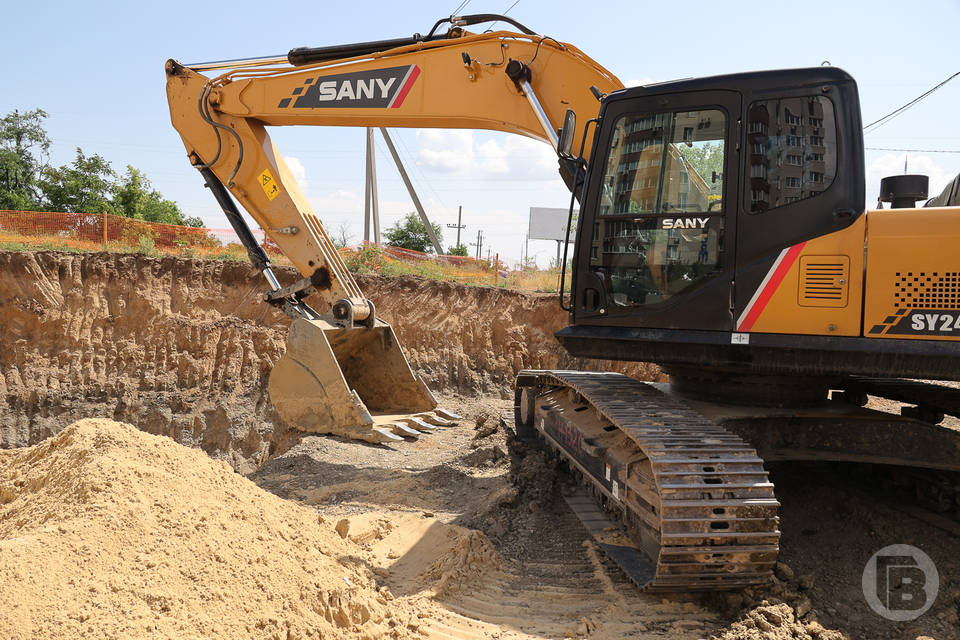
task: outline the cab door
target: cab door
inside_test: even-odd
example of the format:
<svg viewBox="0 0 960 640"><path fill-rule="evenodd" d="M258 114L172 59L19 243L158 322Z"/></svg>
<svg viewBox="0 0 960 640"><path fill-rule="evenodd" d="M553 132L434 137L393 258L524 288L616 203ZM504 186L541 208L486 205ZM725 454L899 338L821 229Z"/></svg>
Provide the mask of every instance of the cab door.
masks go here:
<svg viewBox="0 0 960 640"><path fill-rule="evenodd" d="M864 180L862 128L856 84L848 74L834 67L815 68L750 74L742 81L745 110L744 125L744 168L738 220L735 331L793 333L787 326L758 322L765 312L793 318L804 310L793 305L774 310L768 303L781 285L785 274L798 264L806 241L850 227L864 211Z"/></svg>
<svg viewBox="0 0 960 640"><path fill-rule="evenodd" d="M739 92L720 90L665 93L650 87L631 90L604 105L579 225L573 316L574 324L654 328L731 330L733 326L732 301L732 276L735 264L736 202L739 185L738 132L741 104Z"/></svg>

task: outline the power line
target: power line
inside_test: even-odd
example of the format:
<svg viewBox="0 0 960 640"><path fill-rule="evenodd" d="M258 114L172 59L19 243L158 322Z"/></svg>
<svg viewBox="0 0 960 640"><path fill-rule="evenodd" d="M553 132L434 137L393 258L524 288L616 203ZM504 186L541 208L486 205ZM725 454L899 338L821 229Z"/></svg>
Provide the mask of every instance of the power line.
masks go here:
<svg viewBox="0 0 960 640"><path fill-rule="evenodd" d="M891 148L865 147L865 150L885 151L900 152L930 153L960 153L960 150L948 150L926 149L913 149Z"/></svg>
<svg viewBox="0 0 960 640"><path fill-rule="evenodd" d="M902 113L939 89L958 76L960 72L956 72L932 88L911 101L864 127L865 132L873 126L874 131L894 117Z"/></svg>
<svg viewBox="0 0 960 640"><path fill-rule="evenodd" d="M518 4L520 0L515 0L503 13L504 16ZM486 33L492 32L493 26L500 21L495 21L483 32Z"/></svg>
<svg viewBox="0 0 960 640"><path fill-rule="evenodd" d="M450 15L455 16L459 15L459 12L467 6L471 0L463 0L457 8L452 11Z"/></svg>

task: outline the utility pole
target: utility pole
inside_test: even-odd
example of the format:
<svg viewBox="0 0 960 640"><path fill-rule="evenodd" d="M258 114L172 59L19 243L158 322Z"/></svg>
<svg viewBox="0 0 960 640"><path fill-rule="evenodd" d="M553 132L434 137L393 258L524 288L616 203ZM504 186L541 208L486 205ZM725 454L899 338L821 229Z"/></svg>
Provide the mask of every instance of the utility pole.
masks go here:
<svg viewBox="0 0 960 640"><path fill-rule="evenodd" d="M364 243L370 243L371 216L372 216L374 241L376 245L380 245L380 238L379 217L375 155L374 134L373 129L368 127L366 131L366 163L365 196L364 239Z"/></svg>
<svg viewBox="0 0 960 640"><path fill-rule="evenodd" d="M476 243L470 243L471 245L476 247L476 258L480 259L482 255L483 238L482 235L483 234L482 230L478 230L477 239Z"/></svg>
<svg viewBox="0 0 960 640"><path fill-rule="evenodd" d="M431 240L437 255L443 255L443 250L427 215L402 163L391 138L386 129L381 127L380 130L382 135L393 158L402 179Z"/></svg>
<svg viewBox="0 0 960 640"><path fill-rule="evenodd" d="M466 226L461 224L462 216L462 204L458 208L458 221L456 225L448 224L445 226L448 228L457 228L457 234L456 247L460 247L461 229L466 229Z"/></svg>

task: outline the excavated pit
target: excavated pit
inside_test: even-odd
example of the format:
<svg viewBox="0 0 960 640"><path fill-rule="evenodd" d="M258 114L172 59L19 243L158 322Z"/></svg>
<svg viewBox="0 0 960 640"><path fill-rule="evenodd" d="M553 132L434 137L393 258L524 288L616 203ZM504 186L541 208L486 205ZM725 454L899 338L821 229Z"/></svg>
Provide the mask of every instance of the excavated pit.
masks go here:
<svg viewBox="0 0 960 640"><path fill-rule="evenodd" d="M395 329L413 367L466 423L402 445L376 446L293 432L273 412L266 391L269 371L283 352L288 318L260 301L262 278L245 264L125 255L0 252L0 449L0 495L0 591L6 593L4 637L35 637L38 629L59 630L44 637L182 637L203 628L208 637L306 637L326 623L325 637L531 638L658 638L743 640L873 638L960 640L960 535L954 523L942 522L876 491L849 488L834 476L785 471L773 474L782 506L781 563L771 583L741 593L655 597L638 592L589 539L559 496L563 489L553 461L538 452L524 451L497 422L498 413L510 410L512 379L520 368L608 368L648 379L659 375L654 367L573 360L551 335L567 321L554 297L412 278L358 277L360 285ZM932 610L916 621L891 624L868 609L859 590L862 566L879 547L898 543L918 545L932 557L941 573L941 590ZM162 572L179 568L178 581L199 547L223 568L214 578L225 620L219 628L204 603L210 582L194 594ZM195 453L102 421L51 437L81 418L112 418L204 451L284 501L272 501L245 479L204 463ZM302 545L284 526L336 550L337 563L308 574L282 557ZM239 523L236 534L206 535L192 512L202 505L207 521L228 527L238 504L255 505L256 513ZM315 606L314 589L335 595L336 607ZM260 568L250 565L249 548L264 548ZM298 276L290 269L279 270L284 285ZM318 531L307 527L311 512L320 514ZM166 538L150 538L161 520ZM211 564L201 557L195 572ZM55 561L58 571L40 570Z"/></svg>
<svg viewBox="0 0 960 640"><path fill-rule="evenodd" d="M78 418L97 416L128 422L149 433L166 435L187 446L198 447L246 472L295 443L298 436L275 415L266 392L269 372L284 351L289 318L261 300L263 278L248 264L133 255L0 252L0 408L0 448L25 446L47 438ZM357 278L362 289L377 304L378 314L393 325L412 365L435 393L510 397L514 377L521 368L613 368L643 377L657 374L655 369L644 364L622 366L571 359L552 337L566 322L554 296L514 292L491 287L472 287L413 277L390 278L367 274ZM277 275L285 285L299 277L292 268L280 268Z"/></svg>

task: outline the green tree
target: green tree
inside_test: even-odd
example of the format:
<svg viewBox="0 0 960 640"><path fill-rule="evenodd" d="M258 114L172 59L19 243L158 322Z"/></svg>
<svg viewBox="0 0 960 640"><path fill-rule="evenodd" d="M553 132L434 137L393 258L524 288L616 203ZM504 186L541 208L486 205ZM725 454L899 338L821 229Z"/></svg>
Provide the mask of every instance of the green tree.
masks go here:
<svg viewBox="0 0 960 640"><path fill-rule="evenodd" d="M159 192L153 189L149 179L139 170L128 164L126 173L114 187L112 202L117 213L126 217L152 222L195 227L203 227L202 220L196 217L185 217L176 203L163 197Z"/></svg>
<svg viewBox="0 0 960 640"><path fill-rule="evenodd" d="M409 212L402 221L396 222L384 232L388 245L424 252L433 252L434 248L426 227L416 212ZM434 233L440 242L442 242L442 230L439 224L432 223Z"/></svg>
<svg viewBox="0 0 960 640"><path fill-rule="evenodd" d="M448 255L459 256L467 256L468 254L467 246L463 244L458 245L450 247L447 253Z"/></svg>
<svg viewBox="0 0 960 640"><path fill-rule="evenodd" d="M77 147L76 157L71 164L47 170L40 182L43 198L43 208L50 211L58 211L84 213L117 212L112 200L114 188L115 173L107 160L97 154L88 157Z"/></svg>
<svg viewBox="0 0 960 640"><path fill-rule="evenodd" d="M98 214L104 211L147 221L192 226L204 226L198 217L185 217L175 202L166 199L155 190L142 172L129 165L123 178L119 179L108 161L97 153L87 157L79 147L72 163L55 168L50 167L48 160L51 141L43 125L48 114L40 108L24 112L15 110L0 118L0 209L61 211Z"/></svg>
<svg viewBox="0 0 960 640"><path fill-rule="evenodd" d="M51 142L43 126L43 120L49 116L41 108L25 112L14 110L0 119L0 208L30 210L39 208L41 197L39 186L40 178L46 165Z"/></svg>
<svg viewBox="0 0 960 640"><path fill-rule="evenodd" d="M704 143L693 143L692 147L685 144L678 144L677 148L680 154L695 170L711 189L711 193L719 193L722 183L719 176L723 173L723 143L712 144L707 142ZM716 182L712 181L714 173L718 176Z"/></svg>

